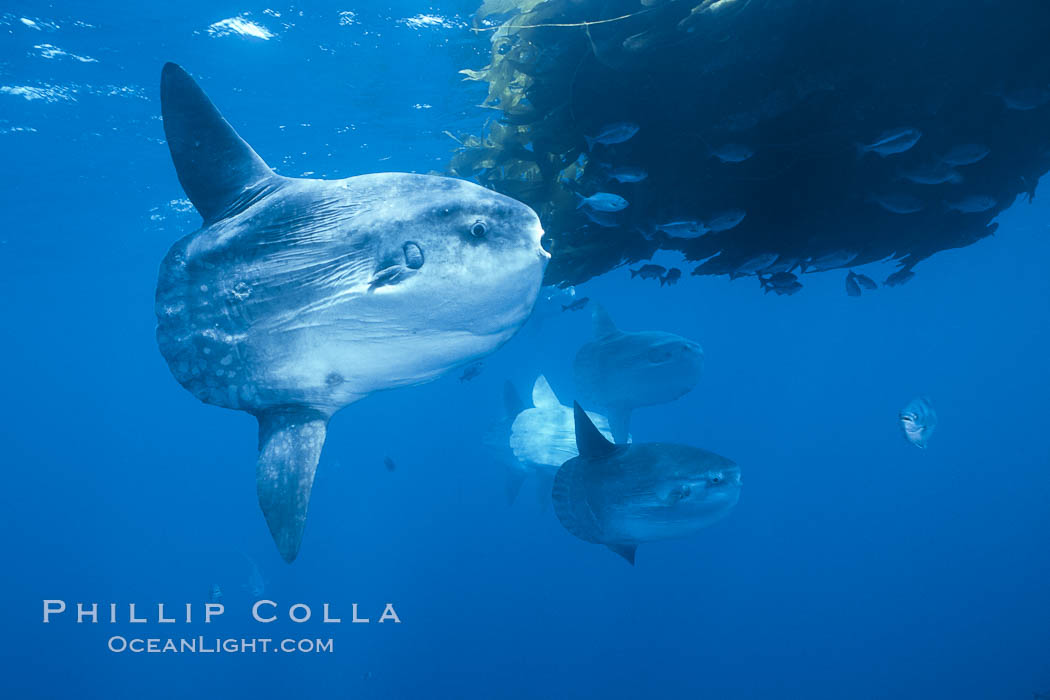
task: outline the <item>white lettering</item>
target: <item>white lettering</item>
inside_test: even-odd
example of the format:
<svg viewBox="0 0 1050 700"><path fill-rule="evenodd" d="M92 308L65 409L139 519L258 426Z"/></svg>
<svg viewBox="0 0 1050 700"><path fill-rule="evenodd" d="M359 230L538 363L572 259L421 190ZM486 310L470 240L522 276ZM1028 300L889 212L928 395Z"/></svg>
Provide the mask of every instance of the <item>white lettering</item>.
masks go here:
<svg viewBox="0 0 1050 700"><path fill-rule="evenodd" d="M252 608L252 615L255 620L262 623L267 623L275 621L277 619L276 614L270 617L265 619L259 616L259 608L263 605L268 605L276 608L276 603L272 601L263 599L265 600L260 600L255 603Z"/></svg>
<svg viewBox="0 0 1050 700"><path fill-rule="evenodd" d="M49 618L51 614L59 614L65 611L66 605L64 601L60 600L44 600L43 621L45 623L49 623Z"/></svg>

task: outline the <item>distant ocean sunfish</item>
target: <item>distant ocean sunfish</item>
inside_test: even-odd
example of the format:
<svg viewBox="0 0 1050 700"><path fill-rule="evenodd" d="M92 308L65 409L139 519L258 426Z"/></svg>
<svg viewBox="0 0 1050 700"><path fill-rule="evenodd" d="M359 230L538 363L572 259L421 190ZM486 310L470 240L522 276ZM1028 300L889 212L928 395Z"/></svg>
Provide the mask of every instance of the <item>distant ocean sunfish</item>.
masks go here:
<svg viewBox="0 0 1050 700"><path fill-rule="evenodd" d="M606 410L614 439L620 443L627 441L631 413L636 408L661 404L676 400L693 389L700 379L704 356L701 345L678 335L659 331L625 332L618 329L604 308L596 305L593 313L594 339L580 348L575 358L573 367L576 384L584 400Z"/></svg>
<svg viewBox="0 0 1050 700"><path fill-rule="evenodd" d="M591 422L580 406L575 404L575 432L579 455L565 463L557 472L552 492L556 516L569 533L585 541L605 545L634 565L636 548L639 544L691 535L725 516L739 500L741 481L739 467L732 461L709 451L684 445L661 443L616 445L606 440Z"/></svg>
<svg viewBox="0 0 1050 700"><path fill-rule="evenodd" d="M900 411L899 420L905 439L910 443L921 449L926 449L928 442L938 424L938 418L929 397L920 397L912 400Z"/></svg>
<svg viewBox="0 0 1050 700"><path fill-rule="evenodd" d="M330 417L341 408L377 391L427 382L453 368L489 354L508 340L526 322L539 291L548 255L540 246L541 223L530 207L464 180L390 172L330 181L276 175L235 132L185 70L169 62L162 72L161 99L165 133L180 183L203 219L202 228L176 242L161 265L156 296L157 341L174 377L201 401L254 414L260 423L257 496L282 558L292 562L299 551L314 477Z"/></svg>

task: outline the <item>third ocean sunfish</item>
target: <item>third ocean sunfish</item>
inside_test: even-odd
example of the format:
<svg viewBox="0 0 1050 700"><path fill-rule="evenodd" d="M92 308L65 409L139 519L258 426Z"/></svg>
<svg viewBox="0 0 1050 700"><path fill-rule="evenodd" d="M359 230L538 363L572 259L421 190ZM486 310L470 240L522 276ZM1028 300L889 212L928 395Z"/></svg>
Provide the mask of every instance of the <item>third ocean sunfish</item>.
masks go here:
<svg viewBox="0 0 1050 700"><path fill-rule="evenodd" d="M627 440L631 412L636 408L674 401L693 389L701 376L704 354L700 344L674 334L658 331L625 332L618 329L604 308L596 304L593 313L594 339L581 347L577 353L573 366L577 389L585 400L606 410L615 440L621 443Z"/></svg>

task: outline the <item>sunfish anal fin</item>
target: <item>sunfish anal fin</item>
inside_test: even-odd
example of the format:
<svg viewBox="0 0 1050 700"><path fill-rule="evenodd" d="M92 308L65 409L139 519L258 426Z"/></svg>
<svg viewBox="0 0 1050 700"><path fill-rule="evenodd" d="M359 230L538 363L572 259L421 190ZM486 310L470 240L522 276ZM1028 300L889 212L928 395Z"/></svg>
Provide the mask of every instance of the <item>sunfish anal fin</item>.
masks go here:
<svg viewBox="0 0 1050 700"><path fill-rule="evenodd" d="M178 178L186 194L206 223L217 221L252 199L252 193L269 183L281 180L235 131L189 74L177 64L168 63L163 67L161 81L161 102L164 131Z"/></svg>
<svg viewBox="0 0 1050 700"><path fill-rule="evenodd" d="M609 544L607 542L606 547L622 557L633 566L635 563L635 557L637 545Z"/></svg>
<svg viewBox="0 0 1050 700"><path fill-rule="evenodd" d="M504 384L503 397L505 416L510 419L514 418L526 408L513 384L507 379Z"/></svg>
<svg viewBox="0 0 1050 700"><path fill-rule="evenodd" d="M257 465L257 491L260 505L273 538L283 559L291 564L298 554L304 531L311 491L319 458L326 438L327 416L313 409L302 407L282 407L259 414L259 455Z"/></svg>
<svg viewBox="0 0 1050 700"><path fill-rule="evenodd" d="M618 444L624 444L629 442L629 427L631 415L631 409L620 406L611 406L608 411L609 428L614 440Z"/></svg>

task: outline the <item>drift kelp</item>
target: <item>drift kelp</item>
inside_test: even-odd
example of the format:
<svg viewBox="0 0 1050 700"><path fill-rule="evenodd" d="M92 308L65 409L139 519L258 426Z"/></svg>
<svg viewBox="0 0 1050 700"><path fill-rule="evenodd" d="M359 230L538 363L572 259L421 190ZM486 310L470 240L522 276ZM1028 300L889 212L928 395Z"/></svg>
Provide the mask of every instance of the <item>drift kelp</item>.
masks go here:
<svg viewBox="0 0 1050 700"><path fill-rule="evenodd" d="M813 261L836 260L839 268L890 258L902 266L894 282L910 278L913 266L938 251L969 245L995 232L994 218L1021 194L1033 195L1038 178L1050 168L1050 54L1040 48L1050 28L1050 6L1031 0L961 4L938 0L923 3L759 2L752 0L500 0L484 4L476 17L477 29L491 33L492 57L488 67L463 71L467 78L489 83L485 106L500 113L483 136L463 136L450 170L527 202L540 213L554 257L546 281L570 285L666 248L681 251L694 265L694 274L750 274L809 269ZM616 193L631 206L599 216L577 206L579 198ZM615 123L637 125L637 134L619 143L603 144L594 138ZM731 211L747 213L736 225L722 231L705 224ZM692 222L696 236L675 236L666 229L673 222ZM627 183L610 175L626 167L648 176ZM768 260L761 270L752 270L754 260Z"/></svg>

